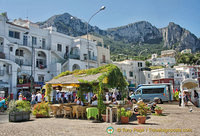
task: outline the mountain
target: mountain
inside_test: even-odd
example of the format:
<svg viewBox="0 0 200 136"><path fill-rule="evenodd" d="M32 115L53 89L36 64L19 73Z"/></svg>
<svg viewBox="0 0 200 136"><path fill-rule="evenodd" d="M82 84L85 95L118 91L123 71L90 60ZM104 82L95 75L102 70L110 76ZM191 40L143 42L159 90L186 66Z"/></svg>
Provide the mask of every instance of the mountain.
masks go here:
<svg viewBox="0 0 200 136"><path fill-rule="evenodd" d="M162 36L160 32L156 27L151 25L149 22L145 21L142 21L134 23L128 25L116 28L112 28L107 30L107 35L114 40L121 41L121 40L125 42L126 43L160 43L162 40Z"/></svg>
<svg viewBox="0 0 200 136"><path fill-rule="evenodd" d="M105 41L105 43L110 45L111 49L111 54L119 54L119 53L128 55L133 56L139 54L137 53L146 48L148 48L148 53L160 53L161 50L168 49L174 49L180 51L184 49L188 49L188 48L192 49L192 52L200 51L200 40L193 34L187 30L176 24L171 21L168 26L164 28L157 28L150 23L145 21L138 22L119 27L114 28L110 28L106 30L102 30L96 26L88 25L89 32L102 37ZM43 22L36 23L42 28L52 26L56 27L57 31L74 37L83 35L87 34L87 23L78 18L71 15L65 12L64 14L52 16L47 20Z"/></svg>
<svg viewBox="0 0 200 136"><path fill-rule="evenodd" d="M193 51L191 52L199 51L200 49L200 40L193 34L187 30L172 22L170 22L168 26L164 28L161 28L160 31L162 32L162 36L164 41L164 46L171 48L172 48L176 49L180 51L184 49L190 49Z"/></svg>
<svg viewBox="0 0 200 136"><path fill-rule="evenodd" d="M44 28L52 26L56 27L58 32L66 34L74 37L83 35L87 34L87 22L83 22L82 20L75 17L67 13L63 13L65 14L57 15L51 17L47 20L43 22L37 22L38 25L42 28ZM88 29L90 33L91 32L101 34L103 35L104 33L104 31L95 26L88 25Z"/></svg>

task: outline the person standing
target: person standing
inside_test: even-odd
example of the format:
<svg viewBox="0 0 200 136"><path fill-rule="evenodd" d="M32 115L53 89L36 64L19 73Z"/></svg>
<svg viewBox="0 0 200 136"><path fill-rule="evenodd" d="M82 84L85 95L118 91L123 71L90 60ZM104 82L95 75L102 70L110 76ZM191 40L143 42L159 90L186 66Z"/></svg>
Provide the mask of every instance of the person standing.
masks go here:
<svg viewBox="0 0 200 136"><path fill-rule="evenodd" d="M34 105L35 103L35 98L36 96L34 92L32 92L31 101L31 105Z"/></svg>
<svg viewBox="0 0 200 136"><path fill-rule="evenodd" d="M179 91L179 106L181 106L182 96L181 91Z"/></svg>
<svg viewBox="0 0 200 136"><path fill-rule="evenodd" d="M36 96L37 98L37 103L41 103L42 101L42 96L40 92L38 92Z"/></svg>
<svg viewBox="0 0 200 136"><path fill-rule="evenodd" d="M19 95L18 101L19 100L23 100L23 96L21 92Z"/></svg>
<svg viewBox="0 0 200 136"><path fill-rule="evenodd" d="M198 100L199 96L196 90L194 90L194 103L197 108L198 106Z"/></svg>

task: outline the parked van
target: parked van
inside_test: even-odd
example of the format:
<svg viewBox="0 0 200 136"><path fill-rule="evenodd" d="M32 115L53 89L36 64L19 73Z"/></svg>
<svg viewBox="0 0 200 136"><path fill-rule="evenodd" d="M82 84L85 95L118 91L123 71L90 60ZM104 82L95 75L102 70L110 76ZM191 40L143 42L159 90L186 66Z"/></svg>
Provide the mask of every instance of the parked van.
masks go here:
<svg viewBox="0 0 200 136"><path fill-rule="evenodd" d="M166 92L167 90L166 94L168 95L169 99L169 101L173 101L173 85L170 83L159 83L157 84L142 84L138 85L138 88L137 86L136 90L142 86L161 86L165 85L166 87Z"/></svg>
<svg viewBox="0 0 200 136"><path fill-rule="evenodd" d="M130 99L135 99L137 102L140 97L143 101L154 101L154 99L158 99L159 101L159 103L161 103L165 101L169 101L169 95L167 90L165 89L167 88L166 85L153 86L152 85L148 86L142 86L137 89L134 94L130 96L132 98Z"/></svg>

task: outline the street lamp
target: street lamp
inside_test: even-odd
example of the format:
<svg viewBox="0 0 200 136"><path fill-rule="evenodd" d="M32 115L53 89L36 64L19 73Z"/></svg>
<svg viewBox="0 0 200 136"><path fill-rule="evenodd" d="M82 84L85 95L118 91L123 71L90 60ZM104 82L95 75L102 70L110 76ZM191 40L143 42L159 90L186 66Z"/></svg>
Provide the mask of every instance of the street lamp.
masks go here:
<svg viewBox="0 0 200 136"><path fill-rule="evenodd" d="M90 66L89 65L89 45L88 32L88 27L89 23L94 16L100 12L100 11L105 10L105 8L107 7L103 6L101 8L90 17L87 23L87 53L88 51L87 56L87 61L88 65L87 68L88 70Z"/></svg>

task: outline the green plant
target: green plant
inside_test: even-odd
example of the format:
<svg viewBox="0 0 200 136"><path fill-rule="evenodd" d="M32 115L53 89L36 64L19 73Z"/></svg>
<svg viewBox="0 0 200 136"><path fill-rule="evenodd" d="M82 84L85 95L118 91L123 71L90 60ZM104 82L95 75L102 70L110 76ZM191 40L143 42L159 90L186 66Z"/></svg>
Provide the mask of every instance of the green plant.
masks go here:
<svg viewBox="0 0 200 136"><path fill-rule="evenodd" d="M173 94L173 98L178 101L179 99L179 92L177 91Z"/></svg>
<svg viewBox="0 0 200 136"><path fill-rule="evenodd" d="M42 102L43 103L39 103L34 106L33 111L32 113L34 113L32 114L36 116L38 114L45 116L49 117L47 116L49 116L49 112L50 108L49 109L48 103Z"/></svg>
<svg viewBox="0 0 200 136"><path fill-rule="evenodd" d="M23 111L26 112L30 112L31 110L31 106L29 101L18 101L20 100L17 101L11 100L9 103L8 113L17 112Z"/></svg>
<svg viewBox="0 0 200 136"><path fill-rule="evenodd" d="M155 110L163 110L163 108L159 106L157 106L156 105Z"/></svg>
<svg viewBox="0 0 200 136"><path fill-rule="evenodd" d="M138 111L141 116L147 116L147 114L150 109L144 102L141 101L137 103L138 107Z"/></svg>
<svg viewBox="0 0 200 136"><path fill-rule="evenodd" d="M121 114L119 109L118 111L118 116L119 114L121 118L121 116L127 117L131 117L132 116L132 112L130 111L126 111L125 108L121 108Z"/></svg>
<svg viewBox="0 0 200 136"><path fill-rule="evenodd" d="M16 112L20 111L17 109L17 104L15 100L11 100L9 103L8 109L7 112L9 113Z"/></svg>

